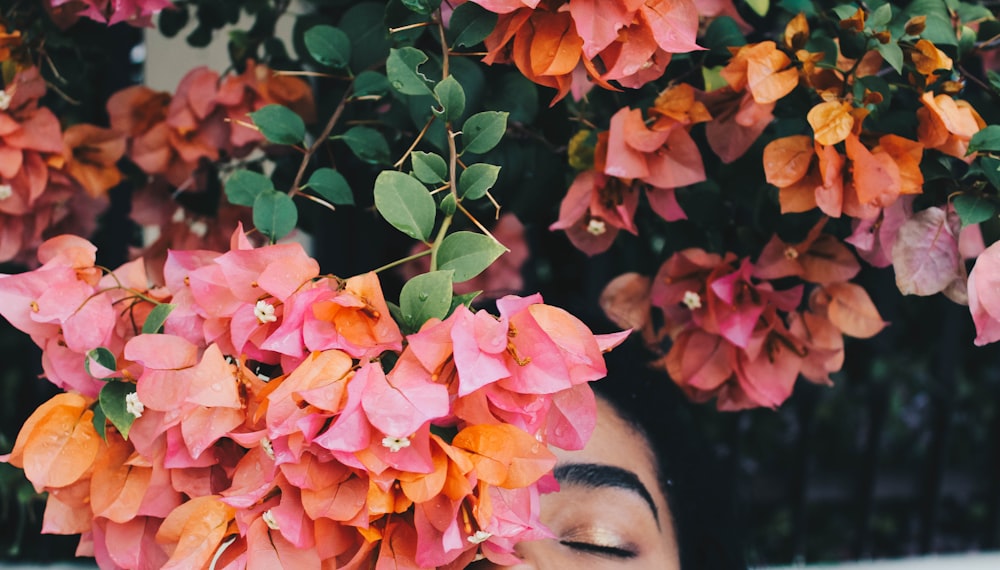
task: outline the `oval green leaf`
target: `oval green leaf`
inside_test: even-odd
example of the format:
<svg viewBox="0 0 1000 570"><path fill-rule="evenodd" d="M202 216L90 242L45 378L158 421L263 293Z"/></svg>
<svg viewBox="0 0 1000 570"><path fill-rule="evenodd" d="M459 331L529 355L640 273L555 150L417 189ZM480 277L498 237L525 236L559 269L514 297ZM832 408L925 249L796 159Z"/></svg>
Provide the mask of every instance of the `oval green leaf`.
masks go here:
<svg viewBox="0 0 1000 570"><path fill-rule="evenodd" d="M450 311L453 294L453 272L449 270L440 270L416 276L403 285L400 296L400 308L405 325L412 331L418 330L423 323L432 318L444 319Z"/></svg>
<svg viewBox="0 0 1000 570"><path fill-rule="evenodd" d="M427 241L432 231L435 217L435 202L427 188L412 176L396 171L383 171L377 177L374 187L374 197L376 209L391 225L410 237L423 241Z"/></svg>
<svg viewBox="0 0 1000 570"><path fill-rule="evenodd" d="M99 395L99 401L100 407L106 417L118 430L124 439L128 439L129 430L137 417L129 412L126 398L137 391L135 384L118 381L110 381L102 388Z"/></svg>
<svg viewBox="0 0 1000 570"><path fill-rule="evenodd" d="M370 127L358 125L353 127L341 135L332 138L343 140L354 154L360 159L371 164L385 164L389 162L390 156L390 151L388 143L382 133Z"/></svg>
<svg viewBox="0 0 1000 570"><path fill-rule="evenodd" d="M88 351L84 363L85 369L88 374L96 378L103 378L103 376L98 376L92 373L90 369L90 364L92 361L106 369L113 371L117 369L116 359L114 355L109 349L103 347L99 347Z"/></svg>
<svg viewBox="0 0 1000 570"><path fill-rule="evenodd" d="M324 167L316 170L311 176L307 184L308 188L314 191L331 203L337 205L353 205L355 204L352 192L350 187L343 175L339 172L330 168Z"/></svg>
<svg viewBox="0 0 1000 570"><path fill-rule="evenodd" d="M452 47L472 47L482 42L494 29L498 20L497 14L491 12L472 2L467 2L456 7L453 12L449 24L449 29L452 40Z"/></svg>
<svg viewBox="0 0 1000 570"><path fill-rule="evenodd" d="M418 49L410 47L405 47L398 49L391 49L386 64L386 71L389 82L393 89L405 95L431 95L430 82L419 70L420 65L428 60L428 56Z"/></svg>
<svg viewBox="0 0 1000 570"><path fill-rule="evenodd" d="M435 114L448 122L457 122L465 110L466 100L464 89L454 76L450 75L435 86L434 93L441 107L440 109L434 109Z"/></svg>
<svg viewBox="0 0 1000 570"><path fill-rule="evenodd" d="M310 55L318 62L326 66L339 69L347 66L350 60L351 52L351 45L349 37L340 29L327 25L317 25L306 31L304 35L304 43Z"/></svg>
<svg viewBox="0 0 1000 570"><path fill-rule="evenodd" d="M298 219L297 210L291 197L286 194L271 190L273 191L262 192L256 199L253 205L253 223L257 230L274 242L291 232L296 226Z"/></svg>
<svg viewBox="0 0 1000 570"><path fill-rule="evenodd" d="M445 237L441 245L437 256L439 270L454 270L454 282L462 282L477 276L497 259L501 255L507 251L505 247L494 239L482 234L465 231L459 231Z"/></svg>
<svg viewBox="0 0 1000 570"><path fill-rule="evenodd" d="M481 198L493 187L497 180L500 170L499 166L483 163L471 164L459 177L459 193L462 198L467 198L473 200Z"/></svg>
<svg viewBox="0 0 1000 570"><path fill-rule="evenodd" d="M268 141L279 144L293 145L302 141L305 135L305 126L303 120L295 113L283 105L271 104L263 107L258 111L249 113L251 120L260 130L263 135Z"/></svg>
<svg viewBox="0 0 1000 570"><path fill-rule="evenodd" d="M228 200L231 204L245 206L252 206L257 196L262 192L269 190L275 190L272 181L265 175L249 170L238 170L231 175L226 181L225 186L225 193Z"/></svg>
<svg viewBox="0 0 1000 570"><path fill-rule="evenodd" d="M414 151L411 155L413 174L421 181L428 184L437 184L445 181L448 176L448 166L444 159L438 154L418 151Z"/></svg>
<svg viewBox="0 0 1000 570"><path fill-rule="evenodd" d="M462 128L463 153L468 152L483 154L497 145L505 133L508 116L507 112L484 111L473 115L466 120Z"/></svg>

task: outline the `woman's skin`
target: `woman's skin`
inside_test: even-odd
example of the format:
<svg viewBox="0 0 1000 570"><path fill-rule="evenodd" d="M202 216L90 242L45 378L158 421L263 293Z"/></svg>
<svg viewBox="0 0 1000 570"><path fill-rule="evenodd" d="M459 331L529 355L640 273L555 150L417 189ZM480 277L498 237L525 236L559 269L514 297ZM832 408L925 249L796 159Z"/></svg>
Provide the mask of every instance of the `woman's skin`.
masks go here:
<svg viewBox="0 0 1000 570"><path fill-rule="evenodd" d="M598 422L593 436L584 449L577 451L553 450L558 459L555 474L560 483L560 491L541 496L541 518L556 538L518 544L516 551L523 562L510 568L521 570L554 570L629 569L676 570L680 568L677 543L666 499L658 483L653 453L644 437L638 433L605 401L598 399ZM494 565L485 568L500 568Z"/></svg>

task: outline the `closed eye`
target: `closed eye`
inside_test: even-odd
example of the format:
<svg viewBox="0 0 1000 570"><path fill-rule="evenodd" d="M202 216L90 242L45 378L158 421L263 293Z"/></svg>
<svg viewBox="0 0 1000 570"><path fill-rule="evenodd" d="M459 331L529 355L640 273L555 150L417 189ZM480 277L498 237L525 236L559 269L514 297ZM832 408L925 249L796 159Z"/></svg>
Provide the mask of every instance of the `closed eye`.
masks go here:
<svg viewBox="0 0 1000 570"><path fill-rule="evenodd" d="M560 544L581 552L596 554L614 558L625 559L637 558L638 554L630 549L596 544L569 540L561 540Z"/></svg>

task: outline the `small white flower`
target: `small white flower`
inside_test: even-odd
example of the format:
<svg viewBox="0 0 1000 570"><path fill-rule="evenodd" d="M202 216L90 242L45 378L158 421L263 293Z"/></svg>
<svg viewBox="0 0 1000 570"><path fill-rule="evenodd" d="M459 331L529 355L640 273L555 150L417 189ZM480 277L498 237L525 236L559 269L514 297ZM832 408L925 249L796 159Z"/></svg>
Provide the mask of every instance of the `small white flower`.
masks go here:
<svg viewBox="0 0 1000 570"><path fill-rule="evenodd" d="M172 223L182 223L185 219L185 213L183 208L177 208L174 213L172 217Z"/></svg>
<svg viewBox="0 0 1000 570"><path fill-rule="evenodd" d="M589 222L587 226L586 231L591 234L597 236L603 235L607 231L606 227L606 223L602 220L596 218L592 218Z"/></svg>
<svg viewBox="0 0 1000 570"><path fill-rule="evenodd" d="M139 399L137 393L133 392L126 395L125 400L127 412L136 418L140 418L144 411L144 404Z"/></svg>
<svg viewBox="0 0 1000 570"><path fill-rule="evenodd" d="M260 300L255 304L254 313L256 317L261 324L264 324L277 321L277 317L275 315L275 309L273 305L263 300Z"/></svg>
<svg viewBox="0 0 1000 570"><path fill-rule="evenodd" d="M12 186L8 184L0 184L0 200L4 200L12 196L13 192Z"/></svg>
<svg viewBox="0 0 1000 570"><path fill-rule="evenodd" d="M480 544L484 542L493 536L492 533L482 530L478 530L472 535L467 537L467 541L473 544Z"/></svg>
<svg viewBox="0 0 1000 570"><path fill-rule="evenodd" d="M12 100L12 96L4 90L0 90L0 111L6 111L9 107Z"/></svg>
<svg viewBox="0 0 1000 570"><path fill-rule="evenodd" d="M189 226L190 231L195 235L203 239L207 234L208 230L208 225L204 221L198 220L190 223Z"/></svg>
<svg viewBox="0 0 1000 570"><path fill-rule="evenodd" d="M387 436L382 439L382 445L387 448L392 452L397 452L404 448L409 447L411 442L407 437L400 438Z"/></svg>
<svg viewBox="0 0 1000 570"><path fill-rule="evenodd" d="M789 246L783 251L785 259L793 260L797 259L800 253L793 247Z"/></svg>
<svg viewBox="0 0 1000 570"><path fill-rule="evenodd" d="M691 291L685 291L682 301L690 310L698 309L702 307L701 299L699 295L695 292Z"/></svg>
<svg viewBox="0 0 1000 570"><path fill-rule="evenodd" d="M268 527L272 530L279 530L279 525L271 510L269 509L262 514L262 519Z"/></svg>
<svg viewBox="0 0 1000 570"><path fill-rule="evenodd" d="M275 459L275 455L272 443L267 437L261 439L260 444L263 450L268 457L273 460Z"/></svg>

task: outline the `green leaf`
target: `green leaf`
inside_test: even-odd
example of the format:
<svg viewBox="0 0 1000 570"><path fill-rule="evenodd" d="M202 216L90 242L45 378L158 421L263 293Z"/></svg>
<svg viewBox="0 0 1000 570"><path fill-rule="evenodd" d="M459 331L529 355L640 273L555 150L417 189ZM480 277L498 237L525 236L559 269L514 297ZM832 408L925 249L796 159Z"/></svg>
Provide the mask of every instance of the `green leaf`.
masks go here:
<svg viewBox="0 0 1000 570"><path fill-rule="evenodd" d="M970 140L967 155L975 152L984 151L993 152L1000 151L1000 125L988 125L987 127L974 134Z"/></svg>
<svg viewBox="0 0 1000 570"><path fill-rule="evenodd" d="M231 204L245 206L252 206L255 199L262 192L274 189L272 181L265 175L249 170L237 170L226 180L225 187L225 193L228 200Z"/></svg>
<svg viewBox="0 0 1000 570"><path fill-rule="evenodd" d="M471 308L471 305L475 298L482 294L483 290L479 290L459 295L454 295L452 299L451 308L449 312L449 316L459 305L463 305L467 308Z"/></svg>
<svg viewBox="0 0 1000 570"><path fill-rule="evenodd" d="M385 96L389 91L390 87L388 80L384 74L369 70L364 70L355 77L354 84L354 91L353 95L357 97L371 95Z"/></svg>
<svg viewBox="0 0 1000 570"><path fill-rule="evenodd" d="M347 66L350 62L351 50L350 38L340 29L327 25L316 25L304 33L304 42L309 53L316 61L326 66L339 69Z"/></svg>
<svg viewBox="0 0 1000 570"><path fill-rule="evenodd" d="M892 21L892 5L887 3L872 11L866 20L865 27L870 30L876 30L883 29Z"/></svg>
<svg viewBox="0 0 1000 570"><path fill-rule="evenodd" d="M888 64L898 73L902 73L903 63L904 58L903 53L899 45L895 41L891 41L886 44L877 43L876 48L879 53Z"/></svg>
<svg viewBox="0 0 1000 570"><path fill-rule="evenodd" d="M102 440L107 440L106 430L107 418L99 402L96 402L91 408L93 412L92 423L98 435L100 436Z"/></svg>
<svg viewBox="0 0 1000 570"><path fill-rule="evenodd" d="M1000 189L1000 159L983 156L979 156L978 160L981 170L986 178L994 188Z"/></svg>
<svg viewBox="0 0 1000 570"><path fill-rule="evenodd" d="M745 0L745 2L757 15L762 17L766 15L769 10L770 4L769 0Z"/></svg>
<svg viewBox="0 0 1000 570"><path fill-rule="evenodd" d="M128 439L129 430L137 417L128 411L126 400L127 396L136 392L135 384L117 381L107 383L101 390L99 396L99 404L104 414L118 430L124 439Z"/></svg>
<svg viewBox="0 0 1000 570"><path fill-rule="evenodd" d="M473 115L466 120L462 128L463 153L470 152L482 154L490 150L497 145L505 133L508 113L504 112L485 111Z"/></svg>
<svg viewBox="0 0 1000 570"><path fill-rule="evenodd" d="M374 197L376 209L391 225L410 237L423 241L427 241L432 231L435 217L435 202L427 188L412 176L396 171L383 171L377 176L374 187Z"/></svg>
<svg viewBox="0 0 1000 570"><path fill-rule="evenodd" d="M982 196L970 194L960 194L953 199L952 203L961 220L963 227L969 225L978 224L998 215L998 207L997 203Z"/></svg>
<svg viewBox="0 0 1000 570"><path fill-rule="evenodd" d="M271 104L263 107L258 111L249 113L251 120L260 130L263 135L268 141L279 144L293 145L302 141L305 135L305 126L303 120L295 113L283 105Z"/></svg>
<svg viewBox="0 0 1000 570"><path fill-rule="evenodd" d="M359 125L353 127L341 135L331 138L342 140L359 159L371 164L387 164L390 160L390 151L388 143L382 133L370 127Z"/></svg>
<svg viewBox="0 0 1000 570"><path fill-rule="evenodd" d="M99 376L94 375L90 370L90 365L91 361L95 362L104 368L113 371L117 369L116 359L114 355L109 349L103 347L99 347L88 351L84 364L86 372L93 377L98 378Z"/></svg>
<svg viewBox="0 0 1000 570"><path fill-rule="evenodd" d="M738 25L733 18L726 16L718 16L712 20L705 32L701 44L710 50L713 54L728 58L731 54L727 47L738 47L747 44L746 40Z"/></svg>
<svg viewBox="0 0 1000 570"><path fill-rule="evenodd" d="M150 312L145 321L142 327L142 334L156 334L160 332L166 319L176 306L169 303L159 303Z"/></svg>
<svg viewBox="0 0 1000 570"><path fill-rule="evenodd" d="M401 3L407 8L416 13L426 15L430 14L439 8L442 0L401 0Z"/></svg>
<svg viewBox="0 0 1000 570"><path fill-rule="evenodd" d="M909 18L921 15L926 16L925 28L921 37L930 41L939 47L943 45L957 46L958 40L952 23L950 14L944 0L914 0L896 21L900 23L900 28Z"/></svg>
<svg viewBox="0 0 1000 570"><path fill-rule="evenodd" d="M316 170L311 176L307 184L308 188L314 191L331 203L337 205L353 205L355 204L352 192L350 187L343 175L339 172L330 168L323 167Z"/></svg>
<svg viewBox="0 0 1000 570"><path fill-rule="evenodd" d="M272 190L260 193L253 204L253 223L257 230L274 242L291 232L296 226L298 219L298 213L291 197L284 193Z"/></svg>
<svg viewBox="0 0 1000 570"><path fill-rule="evenodd" d="M817 12L815 4L810 0L779 0L778 5L784 10L792 14L804 13L808 17L815 16Z"/></svg>
<svg viewBox="0 0 1000 570"><path fill-rule="evenodd" d="M497 180L501 167L484 163L476 163L470 165L462 173L459 178L459 194L463 199L466 198L474 200L481 198L493 187Z"/></svg>
<svg viewBox="0 0 1000 570"><path fill-rule="evenodd" d="M464 89L454 76L450 75L435 86L434 90L434 94L441 106L440 110L434 109L435 114L439 117L443 118L446 122L457 122L465 110L466 100Z"/></svg>
<svg viewBox="0 0 1000 570"><path fill-rule="evenodd" d="M472 2L467 2L456 7L451 15L449 30L452 37L452 47L472 47L483 41L495 28L498 18L497 14L491 12Z"/></svg>
<svg viewBox="0 0 1000 570"><path fill-rule="evenodd" d="M858 7L854 2L850 2L848 3L837 3L832 9L840 20L848 19L854 15L857 11Z"/></svg>
<svg viewBox="0 0 1000 570"><path fill-rule="evenodd" d="M404 47L399 49L391 49L386 64L387 77L392 88L403 94L416 96L431 94L430 81L417 69L428 60L428 56L418 49L411 47Z"/></svg>
<svg viewBox="0 0 1000 570"><path fill-rule="evenodd" d="M482 234L465 231L460 231L447 235L441 244L437 257L439 270L454 270L454 282L462 282L477 276L497 259L501 255L507 251L505 247L494 239Z"/></svg>
<svg viewBox="0 0 1000 570"><path fill-rule="evenodd" d="M413 174L421 181L428 184L437 184L445 181L448 177L448 166L442 157L437 154L418 151L414 151L411 155L411 159L413 168Z"/></svg>
<svg viewBox="0 0 1000 570"><path fill-rule="evenodd" d="M400 307L405 324L412 330L418 330L423 323L432 318L444 319L451 308L453 293L453 270L440 270L415 276L403 285L400 295Z"/></svg>
<svg viewBox="0 0 1000 570"><path fill-rule="evenodd" d="M455 212L457 208L457 200L454 194L449 193L442 198L438 206L438 209L447 216L452 216Z"/></svg>
<svg viewBox="0 0 1000 570"><path fill-rule="evenodd" d="M368 1L355 3L346 10L338 23L338 28L344 31L350 39L352 47L350 67L355 70L367 69L385 60L391 45L384 19L385 3ZM315 14L311 14L307 17L316 18Z"/></svg>

